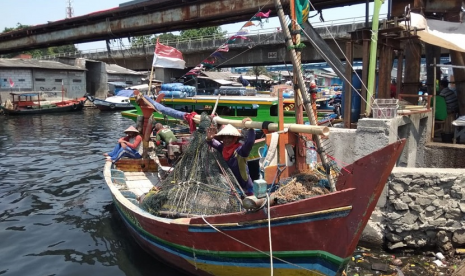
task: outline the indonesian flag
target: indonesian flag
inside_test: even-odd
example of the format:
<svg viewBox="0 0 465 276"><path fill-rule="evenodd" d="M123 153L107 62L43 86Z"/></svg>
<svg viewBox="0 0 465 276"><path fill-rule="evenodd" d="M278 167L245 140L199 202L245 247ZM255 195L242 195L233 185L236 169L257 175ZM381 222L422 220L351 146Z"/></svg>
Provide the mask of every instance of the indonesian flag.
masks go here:
<svg viewBox="0 0 465 276"><path fill-rule="evenodd" d="M9 78L9 82L10 88L14 87L14 83L15 84L11 78Z"/></svg>
<svg viewBox="0 0 465 276"><path fill-rule="evenodd" d="M155 49L153 62L153 66L156 67L168 68L185 69L185 61L183 60L182 53L178 50L173 47L167 46L160 43L157 38L157 43Z"/></svg>

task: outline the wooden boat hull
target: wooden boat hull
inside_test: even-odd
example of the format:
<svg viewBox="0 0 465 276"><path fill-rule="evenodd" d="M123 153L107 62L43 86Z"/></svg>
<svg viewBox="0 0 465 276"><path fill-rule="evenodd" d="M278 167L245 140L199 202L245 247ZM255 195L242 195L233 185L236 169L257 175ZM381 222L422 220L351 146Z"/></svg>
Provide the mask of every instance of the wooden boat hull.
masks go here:
<svg viewBox="0 0 465 276"><path fill-rule="evenodd" d="M381 194L388 177L405 144L405 139L373 153L347 166L338 179L336 192L281 205L272 206L269 211L271 229L271 235L274 275L340 275L353 253L363 230ZM168 263L193 275L270 275L270 245L268 233L268 212L267 208L251 213L236 213L212 216L188 218L170 219L154 216L141 209L121 194L112 177L112 164L108 161L104 170L105 180L110 190L117 209L130 233L144 250Z"/></svg>
<svg viewBox="0 0 465 276"><path fill-rule="evenodd" d="M71 100L63 102L56 103L52 106L44 106L36 108L26 108L10 109L3 107L5 106L0 106L1 110L7 115L28 115L45 114L56 113L73 112L80 111L83 109L86 99L86 98L75 100Z"/></svg>

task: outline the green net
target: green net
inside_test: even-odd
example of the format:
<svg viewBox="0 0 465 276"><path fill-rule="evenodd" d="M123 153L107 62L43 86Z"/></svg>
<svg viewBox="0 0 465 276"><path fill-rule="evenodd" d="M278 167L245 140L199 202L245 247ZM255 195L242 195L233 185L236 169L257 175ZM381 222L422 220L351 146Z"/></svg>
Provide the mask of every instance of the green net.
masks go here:
<svg viewBox="0 0 465 276"><path fill-rule="evenodd" d="M200 123L197 131L192 134L192 138L188 146L183 153L183 155L174 168L161 183L157 189L154 189L146 195L141 204L142 208L155 215L176 216L180 214L187 215L213 215L217 214L237 212L242 210L240 198L236 189L239 185L233 174L219 152L209 147L205 141L206 135L206 129L211 125L211 120L206 114L202 114Z"/></svg>

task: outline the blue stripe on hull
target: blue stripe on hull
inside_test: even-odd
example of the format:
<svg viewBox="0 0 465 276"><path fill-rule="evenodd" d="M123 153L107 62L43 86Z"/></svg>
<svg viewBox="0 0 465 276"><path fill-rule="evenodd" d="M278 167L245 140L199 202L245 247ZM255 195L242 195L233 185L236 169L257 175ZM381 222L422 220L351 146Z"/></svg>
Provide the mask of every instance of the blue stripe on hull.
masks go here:
<svg viewBox="0 0 465 276"><path fill-rule="evenodd" d="M303 223L339 218L348 216L351 210L345 210L343 211L337 211L327 214L317 214L309 216L303 217L297 217L293 218L285 219L278 221L271 222L271 226L278 226ZM267 221L259 223L248 226L243 225L233 226L214 226L221 230L227 231L238 230L247 230L259 228L268 227L268 222ZM203 226L189 226L189 232L216 232L216 230L207 225Z"/></svg>

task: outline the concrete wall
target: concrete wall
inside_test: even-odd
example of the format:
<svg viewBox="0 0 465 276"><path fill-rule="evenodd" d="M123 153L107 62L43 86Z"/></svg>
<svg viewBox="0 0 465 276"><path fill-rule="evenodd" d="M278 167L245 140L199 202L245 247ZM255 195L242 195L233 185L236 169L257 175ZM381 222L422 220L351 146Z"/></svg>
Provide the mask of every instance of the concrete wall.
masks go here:
<svg viewBox="0 0 465 276"><path fill-rule="evenodd" d="M129 86L138 85L142 84L141 78L145 77L142 75L137 75L117 74L109 74L108 77L108 81L111 82L123 82L127 84Z"/></svg>
<svg viewBox="0 0 465 276"><path fill-rule="evenodd" d="M106 64L102 62L96 61L88 61L88 59L85 63L85 67L87 70L86 75L87 83L86 90L89 94L98 98L102 98L102 99L106 98L108 91L108 75L106 71Z"/></svg>
<svg viewBox="0 0 465 276"><path fill-rule="evenodd" d="M329 154L333 156L344 163L349 164L360 158L402 138L407 138L407 143L397 165L403 167L419 167L424 166L425 162L423 149L431 132L430 113L423 114L414 114L407 116L400 116L390 119L378 119L366 118L358 120L357 129L331 128L331 132L329 136Z"/></svg>

